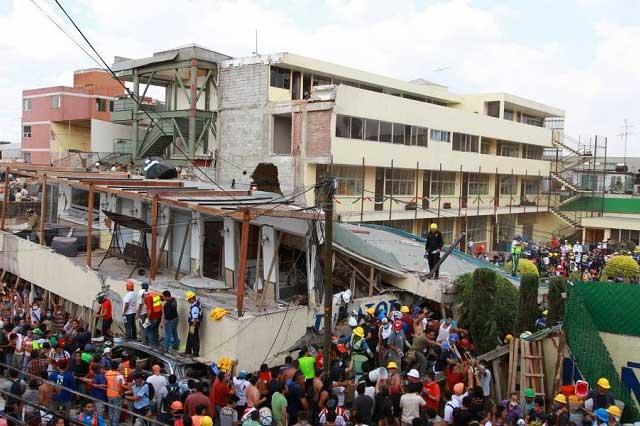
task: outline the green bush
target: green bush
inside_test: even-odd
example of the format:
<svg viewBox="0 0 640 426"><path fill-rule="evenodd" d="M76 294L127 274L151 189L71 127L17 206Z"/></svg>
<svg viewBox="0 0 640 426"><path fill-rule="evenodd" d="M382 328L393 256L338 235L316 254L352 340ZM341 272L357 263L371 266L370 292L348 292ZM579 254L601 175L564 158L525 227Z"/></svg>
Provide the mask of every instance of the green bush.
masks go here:
<svg viewBox="0 0 640 426"><path fill-rule="evenodd" d="M480 353L484 353L494 349L497 344L497 339L499 336L496 320L496 275L494 271L486 268L477 268L473 274L473 282L469 310L469 330L474 341Z"/></svg>
<svg viewBox="0 0 640 426"><path fill-rule="evenodd" d="M622 275L626 282L629 278L634 278L640 276L640 268L634 258L630 256L621 255L617 255L612 257L605 267L605 272L607 276L613 279Z"/></svg>
<svg viewBox="0 0 640 426"><path fill-rule="evenodd" d="M518 289L511 282L501 275L496 275L496 322L497 330L500 335L504 335L512 333L518 305ZM473 287L473 273L467 273L459 276L455 282L458 290L455 301L459 308L459 322L461 327L468 329L470 328L470 304Z"/></svg>
<svg viewBox="0 0 640 426"><path fill-rule="evenodd" d="M518 266L517 271L520 275L528 274L532 274L539 275L538 267L530 260L521 258L518 262ZM505 270L510 273L511 271L511 261L505 263Z"/></svg>
<svg viewBox="0 0 640 426"><path fill-rule="evenodd" d="M566 292L567 281L564 277L555 276L549 279L549 289L548 298L549 304L548 308L547 323L551 327L564 319L564 307L565 301L562 297L562 294Z"/></svg>
<svg viewBox="0 0 640 426"><path fill-rule="evenodd" d="M539 279L537 275L531 274L523 274L520 281L519 302L518 309L513 330L515 335L518 335L525 331L535 331L535 324L538 312L538 306L537 302L538 298L538 283Z"/></svg>

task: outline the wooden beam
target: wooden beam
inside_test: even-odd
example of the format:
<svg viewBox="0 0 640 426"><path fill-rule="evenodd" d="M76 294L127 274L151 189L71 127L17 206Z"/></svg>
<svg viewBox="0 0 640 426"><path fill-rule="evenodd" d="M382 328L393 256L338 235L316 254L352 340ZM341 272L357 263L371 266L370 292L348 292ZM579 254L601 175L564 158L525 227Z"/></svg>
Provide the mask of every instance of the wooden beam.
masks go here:
<svg viewBox="0 0 640 426"><path fill-rule="evenodd" d="M173 210L169 209L168 221L168 225L166 228L160 248L158 252L157 259L157 266L160 267L161 262L161 258L169 236L171 234L173 227L172 219L173 217L172 211Z"/></svg>
<svg viewBox="0 0 640 426"><path fill-rule="evenodd" d="M180 272L181 265L185 249L187 241L191 231L191 221L187 222L187 226L181 247L180 255L179 258L174 277L175 280L178 280ZM171 226L175 226L175 223L174 225Z"/></svg>
<svg viewBox="0 0 640 426"><path fill-rule="evenodd" d="M46 246L45 232L46 212L46 207L47 185L47 177L45 173L42 177L41 203L40 210L40 221L39 225L40 235L40 243L44 246Z"/></svg>
<svg viewBox="0 0 640 426"><path fill-rule="evenodd" d="M95 188L94 184L90 184L89 189L88 201L87 216L88 223L87 224L87 258L86 260L88 268L92 268L92 262L93 228L93 209Z"/></svg>
<svg viewBox="0 0 640 426"><path fill-rule="evenodd" d="M7 212L7 208L9 197L9 175L11 170L8 166L5 170L5 178L3 187L4 187L3 199L2 212L1 218L0 229L4 231L5 229L5 221Z"/></svg>
<svg viewBox="0 0 640 426"><path fill-rule="evenodd" d="M150 275L151 281L155 281L157 272L157 237L158 201L158 197L156 194L153 198L151 208L151 250L150 263L151 261L150 270Z"/></svg>
<svg viewBox="0 0 640 426"><path fill-rule="evenodd" d="M97 185L106 186L131 187L155 187L159 186L164 187L170 187L183 188L183 181L170 181L160 180L152 181L132 179L121 180L117 179L100 179L96 180L90 179L80 179L80 183L93 183Z"/></svg>
<svg viewBox="0 0 640 426"><path fill-rule="evenodd" d="M375 269L373 266L370 266L369 277L369 283L368 296L371 297L373 296L374 283L374 279Z"/></svg>
<svg viewBox="0 0 640 426"><path fill-rule="evenodd" d="M249 211L245 210L242 224L241 237L240 253L238 277L236 292L237 292L237 305L238 317L243 317L243 307L245 286L244 285L248 252L249 229L250 225L251 215Z"/></svg>

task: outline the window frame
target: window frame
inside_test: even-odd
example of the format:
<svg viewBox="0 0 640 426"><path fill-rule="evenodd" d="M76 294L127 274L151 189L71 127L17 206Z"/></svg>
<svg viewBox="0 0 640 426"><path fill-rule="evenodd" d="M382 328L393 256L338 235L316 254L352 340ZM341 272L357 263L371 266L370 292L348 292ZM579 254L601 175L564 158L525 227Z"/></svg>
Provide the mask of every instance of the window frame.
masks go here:
<svg viewBox="0 0 640 426"><path fill-rule="evenodd" d="M50 98L50 109L60 109L61 107L62 96L60 95L51 95ZM57 103L56 101L57 99Z"/></svg>
<svg viewBox="0 0 640 426"><path fill-rule="evenodd" d="M338 187L336 193L339 196L360 196L362 193L364 183L362 173L362 166L334 165L332 169L332 172L338 182Z"/></svg>
<svg viewBox="0 0 640 426"><path fill-rule="evenodd" d="M272 87L281 89L286 90L291 90L292 74L290 69L278 67L272 65L270 68L270 81L269 85ZM284 71L288 71L288 78L284 75ZM287 80L288 82L287 87L284 87ZM273 72L276 71L276 73Z"/></svg>
<svg viewBox="0 0 640 426"><path fill-rule="evenodd" d="M430 129L430 134L429 132L430 140L432 141L450 143L451 141L451 132L438 129ZM443 139L442 136L446 136L446 140Z"/></svg>
<svg viewBox="0 0 640 426"><path fill-rule="evenodd" d="M466 152L479 153L480 145L480 137L475 135L457 132L453 132L452 139L452 150L462 152Z"/></svg>
<svg viewBox="0 0 640 426"><path fill-rule="evenodd" d="M96 102L95 103L97 112L107 112L107 103L105 99L101 98L95 98Z"/></svg>
<svg viewBox="0 0 640 426"><path fill-rule="evenodd" d="M32 136L32 126L30 125L23 125L22 128L22 137L25 138L31 138ZM28 131L26 130L28 127Z"/></svg>
<svg viewBox="0 0 640 426"><path fill-rule="evenodd" d="M409 169L397 169L385 168L385 174L384 195L405 196L415 195L415 185L416 181L415 174L415 170Z"/></svg>
<svg viewBox="0 0 640 426"><path fill-rule="evenodd" d="M365 121L364 139L367 141L378 142L380 141L379 137L380 129L380 120L366 118ZM369 130L370 124L372 124L375 123L375 129L376 127L375 135L375 139L371 139L369 135Z"/></svg>
<svg viewBox="0 0 640 426"><path fill-rule="evenodd" d="M30 98L23 98L23 110L24 112L28 112L32 110L32 99Z"/></svg>
<svg viewBox="0 0 640 426"><path fill-rule="evenodd" d="M466 241L472 240L475 242L487 242L487 227L488 229L487 220L487 216L467 216L466 237ZM477 233L481 233L483 236L483 238L473 238ZM484 222L483 224L479 223L482 219Z"/></svg>
<svg viewBox="0 0 640 426"><path fill-rule="evenodd" d="M530 195L537 195L540 193L541 187L541 180L537 178L533 179L529 178L528 179L524 179L524 194L525 196ZM529 190L531 189L535 190L533 191Z"/></svg>
<svg viewBox="0 0 640 426"><path fill-rule="evenodd" d="M489 191L490 175L482 173L469 173L468 176L468 192L467 192L469 196L478 196L489 195ZM480 192L481 187L485 191Z"/></svg>
<svg viewBox="0 0 640 426"><path fill-rule="evenodd" d="M516 143L517 142L504 141L500 141L500 150L498 154L497 155L505 157L515 158L519 158L521 154L520 144ZM505 154L505 147L517 148L517 152L512 155L509 153Z"/></svg>
<svg viewBox="0 0 640 426"><path fill-rule="evenodd" d="M517 190L517 179L515 175L498 175L499 183L499 196L509 196L513 195L517 193L516 188ZM509 188L508 192L503 191L503 188ZM506 182L510 182L507 185Z"/></svg>
<svg viewBox="0 0 640 426"><path fill-rule="evenodd" d="M457 172L449 171L431 171L431 183L430 194L434 196L456 196L456 190ZM450 191L444 191L444 188L450 189Z"/></svg>

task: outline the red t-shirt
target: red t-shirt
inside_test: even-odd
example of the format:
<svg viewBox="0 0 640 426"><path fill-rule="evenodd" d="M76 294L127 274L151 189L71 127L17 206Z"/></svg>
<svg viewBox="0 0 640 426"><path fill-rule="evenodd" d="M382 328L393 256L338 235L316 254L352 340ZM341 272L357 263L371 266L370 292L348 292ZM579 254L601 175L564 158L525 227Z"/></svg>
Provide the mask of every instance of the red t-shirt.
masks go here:
<svg viewBox="0 0 640 426"><path fill-rule="evenodd" d="M215 405L223 406L223 407L227 405L229 396L231 391L229 387L226 383L222 381L217 380L213 387L210 400Z"/></svg>
<svg viewBox="0 0 640 426"><path fill-rule="evenodd" d="M439 408L440 401L441 395L441 391L439 386L437 382L427 383L425 381L423 388L425 395L423 397L427 405L427 407L432 409L437 412ZM436 400L430 399L426 394L427 394L437 399Z"/></svg>
<svg viewBox="0 0 640 426"><path fill-rule="evenodd" d="M102 303L102 308L105 313L104 315L104 319L109 320L113 319L112 318L112 304L110 300L106 298L105 298Z"/></svg>
<svg viewBox="0 0 640 426"><path fill-rule="evenodd" d="M464 383L464 375L461 373L455 371L454 368L448 367L444 369L444 374L446 378L448 389L453 392L453 387L458 383Z"/></svg>

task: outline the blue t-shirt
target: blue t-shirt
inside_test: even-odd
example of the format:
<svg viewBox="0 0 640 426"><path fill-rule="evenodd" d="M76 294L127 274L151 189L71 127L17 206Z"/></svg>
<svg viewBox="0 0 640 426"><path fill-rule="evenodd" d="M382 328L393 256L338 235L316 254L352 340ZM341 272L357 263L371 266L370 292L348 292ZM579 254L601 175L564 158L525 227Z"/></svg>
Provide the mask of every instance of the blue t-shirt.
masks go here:
<svg viewBox="0 0 640 426"><path fill-rule="evenodd" d="M88 415L84 413L79 414L79 419L84 425L91 426L106 426L106 424L104 418L96 414Z"/></svg>
<svg viewBox="0 0 640 426"><path fill-rule="evenodd" d="M106 389L93 386L90 392L90 395L97 399L99 399L103 401L107 401ZM93 385L106 385L106 379L104 374L100 373L93 377Z"/></svg>
<svg viewBox="0 0 640 426"><path fill-rule="evenodd" d="M132 388L133 394L135 396L139 396L140 398L134 401L133 406L137 409L141 409L146 407L150 405L149 392L149 384L144 383L139 387L134 384Z"/></svg>
<svg viewBox="0 0 640 426"><path fill-rule="evenodd" d="M50 373L49 380L54 382L61 386L74 390L76 390L75 379L73 374L70 370L63 373L55 372ZM69 391L65 389L61 389L59 393L55 395L53 399L60 402L70 402L73 398L73 394Z"/></svg>

